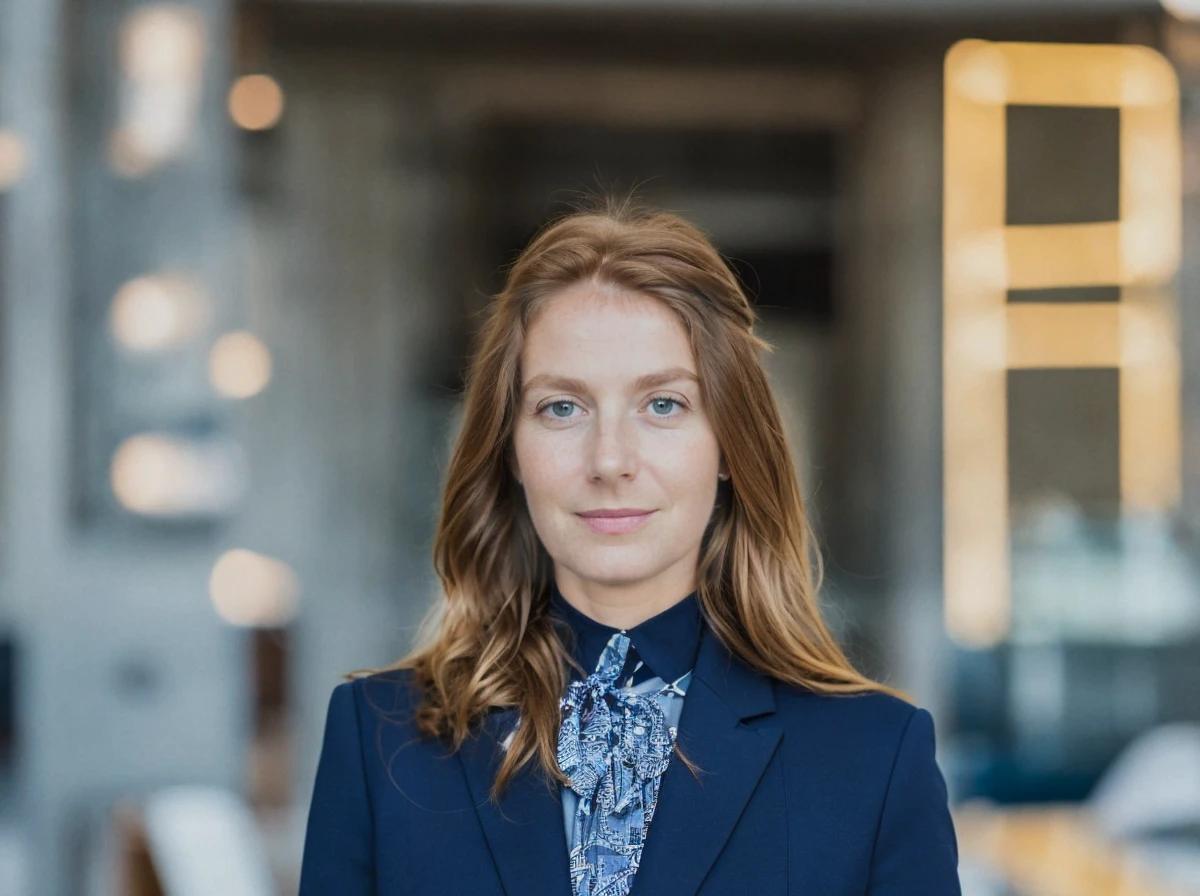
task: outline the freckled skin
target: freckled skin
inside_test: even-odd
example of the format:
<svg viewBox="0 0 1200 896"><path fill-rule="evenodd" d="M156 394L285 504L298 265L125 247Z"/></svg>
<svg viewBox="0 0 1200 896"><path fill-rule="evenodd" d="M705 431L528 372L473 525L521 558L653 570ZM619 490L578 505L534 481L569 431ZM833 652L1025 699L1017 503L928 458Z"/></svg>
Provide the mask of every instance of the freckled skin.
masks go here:
<svg viewBox="0 0 1200 896"><path fill-rule="evenodd" d="M566 389L540 383L523 394L514 431L515 462L535 530L554 563L555 577L563 596L592 618L617 627L630 627L668 607L694 589L701 539L712 512L722 465L720 447L701 403L698 383L684 378L650 388L634 389L637 377L675 367L698 373L684 326L671 310L651 297L584 282L563 290L548 303L530 325L521 359L523 385L542 374L580 379L587 389ZM641 508L655 511L639 530L619 535L595 533L576 513L599 508Z"/></svg>

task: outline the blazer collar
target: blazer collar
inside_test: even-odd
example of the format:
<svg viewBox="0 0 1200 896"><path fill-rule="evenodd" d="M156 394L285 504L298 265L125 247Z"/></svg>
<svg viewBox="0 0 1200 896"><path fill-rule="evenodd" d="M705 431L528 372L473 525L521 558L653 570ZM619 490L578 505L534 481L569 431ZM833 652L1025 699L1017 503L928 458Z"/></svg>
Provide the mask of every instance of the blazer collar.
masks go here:
<svg viewBox="0 0 1200 896"><path fill-rule="evenodd" d="M682 709L678 729L678 745L702 770L698 781L675 756L661 780L659 796L630 896L694 896L731 832L782 737L782 728L772 719L776 707L773 681L732 656L709 626L704 623L692 679ZM521 896L533 892L562 896L571 896L566 835L559 789L531 762L515 775L497 806L487 796L502 755L500 742L516 722L516 710L508 708L490 712L479 734L464 743L459 755L478 816L507 896Z"/></svg>

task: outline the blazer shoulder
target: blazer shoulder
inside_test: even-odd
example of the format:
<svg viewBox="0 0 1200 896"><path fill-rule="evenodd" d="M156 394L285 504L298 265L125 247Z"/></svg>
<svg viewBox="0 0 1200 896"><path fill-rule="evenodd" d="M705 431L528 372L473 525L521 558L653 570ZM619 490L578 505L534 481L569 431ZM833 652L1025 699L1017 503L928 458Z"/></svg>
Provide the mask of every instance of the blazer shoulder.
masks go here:
<svg viewBox="0 0 1200 896"><path fill-rule="evenodd" d="M825 757L831 762L861 769L869 768L888 777L899 760L914 747L932 758L935 748L933 716L927 709L887 693L874 691L848 695L821 694L779 682L776 694L776 712L785 732L794 732L793 749L801 745L806 755Z"/></svg>
<svg viewBox="0 0 1200 896"><path fill-rule="evenodd" d="M815 720L827 730L839 733L850 739L863 735L876 739L888 735L898 739L918 712L929 712L917 705L885 692L871 691L853 694L823 694L783 682L776 682L777 711L781 714L785 724L798 723L811 727Z"/></svg>
<svg viewBox="0 0 1200 896"><path fill-rule="evenodd" d="M402 725L409 721L419 705L420 697L412 669L390 669L350 679L338 686L354 690L358 696L361 720L364 726L370 727L377 724Z"/></svg>
<svg viewBox="0 0 1200 896"><path fill-rule="evenodd" d="M889 896L900 893L920 893L935 896L959 896L957 843L945 779L937 763L934 718L927 709L881 691L851 695L824 695L781 684L777 690L777 712L783 717L785 729L799 736L784 739L792 768L815 767L823 769L830 780L853 782L840 796L844 807L853 804L867 818L874 831L867 896ZM800 775L800 788L809 786Z"/></svg>

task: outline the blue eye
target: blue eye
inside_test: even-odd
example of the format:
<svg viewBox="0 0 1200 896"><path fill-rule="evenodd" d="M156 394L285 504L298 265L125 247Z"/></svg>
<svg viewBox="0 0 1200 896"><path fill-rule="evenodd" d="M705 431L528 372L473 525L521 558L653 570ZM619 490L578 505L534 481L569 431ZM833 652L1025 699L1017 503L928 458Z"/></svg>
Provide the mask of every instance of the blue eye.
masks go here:
<svg viewBox="0 0 1200 896"><path fill-rule="evenodd" d="M670 411L672 405L682 408L686 408L685 404L680 400L668 395L655 395L648 400L647 406L658 405L661 411L666 404L666 410ZM540 416L544 416L547 409L562 408L573 408L578 407L577 403L568 399L551 400L538 407L535 413ZM571 416L567 414L561 414L553 410L550 415L554 420L570 420ZM652 415L664 419L669 419L675 415L668 413L655 413Z"/></svg>
<svg viewBox="0 0 1200 896"><path fill-rule="evenodd" d="M673 404L682 407L681 402L674 398L669 396L656 396L651 398L649 404L652 405L664 403ZM658 416L669 416L664 414L662 415L655 415Z"/></svg>

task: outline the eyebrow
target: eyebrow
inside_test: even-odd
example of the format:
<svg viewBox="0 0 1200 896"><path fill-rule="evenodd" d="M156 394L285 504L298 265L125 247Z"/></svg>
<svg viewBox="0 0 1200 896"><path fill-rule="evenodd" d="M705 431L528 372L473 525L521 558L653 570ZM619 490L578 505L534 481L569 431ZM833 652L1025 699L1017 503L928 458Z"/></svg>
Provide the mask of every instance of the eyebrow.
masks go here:
<svg viewBox="0 0 1200 896"><path fill-rule="evenodd" d="M683 367L674 367L660 371L646 374L639 377L634 381L633 390L638 391L655 388L684 379L698 383L699 379L695 373ZM529 379L522 387L522 395L535 388L544 387L579 392L588 392L588 386L584 381L569 377L550 374L539 374Z"/></svg>

